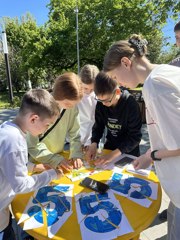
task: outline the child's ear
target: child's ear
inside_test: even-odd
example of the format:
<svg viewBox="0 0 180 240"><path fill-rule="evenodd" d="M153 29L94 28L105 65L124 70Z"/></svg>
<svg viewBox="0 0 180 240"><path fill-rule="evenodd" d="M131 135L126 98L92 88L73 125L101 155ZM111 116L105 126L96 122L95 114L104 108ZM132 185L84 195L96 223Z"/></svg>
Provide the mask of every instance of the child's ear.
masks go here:
<svg viewBox="0 0 180 240"><path fill-rule="evenodd" d="M129 58L125 57L124 56L121 60L121 66L125 67L126 69L130 69L131 65L131 60Z"/></svg>
<svg viewBox="0 0 180 240"><path fill-rule="evenodd" d="M30 118L30 122L33 123L39 119L39 116L35 114L31 114Z"/></svg>

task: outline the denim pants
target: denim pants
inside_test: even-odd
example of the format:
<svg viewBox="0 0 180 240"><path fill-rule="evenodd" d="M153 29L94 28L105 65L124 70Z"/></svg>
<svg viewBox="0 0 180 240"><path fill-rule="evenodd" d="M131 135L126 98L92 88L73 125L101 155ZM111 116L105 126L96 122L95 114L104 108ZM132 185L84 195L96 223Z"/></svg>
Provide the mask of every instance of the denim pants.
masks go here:
<svg viewBox="0 0 180 240"><path fill-rule="evenodd" d="M8 225L4 230L0 232L0 240L16 240L14 231L12 227L12 217L10 216L9 224Z"/></svg>

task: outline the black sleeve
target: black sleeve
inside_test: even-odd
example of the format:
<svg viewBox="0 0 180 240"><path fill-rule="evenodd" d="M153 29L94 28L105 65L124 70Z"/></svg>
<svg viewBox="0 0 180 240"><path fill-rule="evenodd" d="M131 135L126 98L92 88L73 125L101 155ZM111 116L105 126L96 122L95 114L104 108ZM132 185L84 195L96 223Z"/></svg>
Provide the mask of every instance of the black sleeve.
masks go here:
<svg viewBox="0 0 180 240"><path fill-rule="evenodd" d="M130 152L138 146L141 140L142 134L141 132L142 120L140 109L138 104L134 98L133 96L129 96L126 107L127 113L127 127L126 125L127 129L126 134L123 140L123 141L120 142L118 148L122 153L126 153Z"/></svg>
<svg viewBox="0 0 180 240"><path fill-rule="evenodd" d="M95 142L98 144L103 135L104 129L105 129L105 125L103 113L103 108L102 103L100 103L98 102L96 106L95 113L95 122L92 129L92 134L91 141L92 143Z"/></svg>
<svg viewBox="0 0 180 240"><path fill-rule="evenodd" d="M180 67L180 56L172 60L169 64L175 66Z"/></svg>

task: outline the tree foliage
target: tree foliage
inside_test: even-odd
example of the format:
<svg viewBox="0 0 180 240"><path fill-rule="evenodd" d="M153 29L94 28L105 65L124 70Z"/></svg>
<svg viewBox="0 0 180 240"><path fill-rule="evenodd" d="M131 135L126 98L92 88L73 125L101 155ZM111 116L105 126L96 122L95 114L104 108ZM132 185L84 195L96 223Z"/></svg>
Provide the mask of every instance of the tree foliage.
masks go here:
<svg viewBox="0 0 180 240"><path fill-rule="evenodd" d="M54 76L66 70L77 71L77 44L76 39L77 35L76 8L78 3L79 46L80 62L81 66L87 63L97 65L101 70L104 55L111 44L115 41L123 39L128 39L130 35L134 33L141 34L149 41L149 59L153 62L158 62L163 43L162 28L170 12L175 19L180 11L180 5L179 1L173 0L163 0L161 1L155 0L88 0L84 1L80 0L51 0L48 6L49 10L49 21L42 26L37 26L36 22L30 14L28 14L20 19L6 19L6 29L10 54L10 63L13 83L17 90L23 88L27 80L31 79L33 87L50 83L52 83Z"/></svg>
<svg viewBox="0 0 180 240"><path fill-rule="evenodd" d="M174 46L172 46L169 51L161 51L161 54L160 52L159 56L157 60L157 63L166 64L170 63L170 62L178 56L180 55L180 51L178 51L178 49Z"/></svg>
<svg viewBox="0 0 180 240"><path fill-rule="evenodd" d="M30 79L32 82L33 87L45 85L48 82L46 78L49 74L49 70L42 63L42 58L45 46L47 42L47 38L45 37L46 33L44 26L38 27L35 21L31 15L27 14L27 15L23 17L19 20L16 18L13 19L7 18L5 20L6 31L9 50L9 59L11 70L11 76L13 84L14 89L17 91L21 90L27 87L27 81Z"/></svg>
<svg viewBox="0 0 180 240"><path fill-rule="evenodd" d="M85 1L78 1L79 15L79 30L80 61L82 66L86 63L92 63L98 65L101 69L103 57L105 52L114 41L128 38L133 33L140 33L146 37L150 46L150 58L152 61L156 61L162 46L162 36L161 29L166 20L170 10L176 12L179 8L179 3L172 0L155 1L157 0L148 1L136 0L94 0L96 1L87 0ZM54 67L62 69L72 68L77 63L76 50L76 20L75 11L77 2L74 0L66 0L62 1L56 0L51 0L49 7L49 20L47 25L48 31L48 37L51 38L51 44L47 47L46 52L48 59Z"/></svg>

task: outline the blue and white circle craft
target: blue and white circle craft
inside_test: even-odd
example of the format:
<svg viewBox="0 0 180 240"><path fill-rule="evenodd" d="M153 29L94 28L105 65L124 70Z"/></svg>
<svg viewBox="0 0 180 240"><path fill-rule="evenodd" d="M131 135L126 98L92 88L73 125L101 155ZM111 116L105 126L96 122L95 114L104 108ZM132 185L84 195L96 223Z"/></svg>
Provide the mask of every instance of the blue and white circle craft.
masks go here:
<svg viewBox="0 0 180 240"><path fill-rule="evenodd" d="M41 188L34 193L33 197L31 197L18 223L18 224L24 221L24 225L23 229L25 230L37 228L42 227L44 224L43 214L42 211L44 211L46 215L47 219L48 238L52 238L57 232L69 217L72 213L72 190L75 185L69 184L61 184L53 186L46 186Z"/></svg>
<svg viewBox="0 0 180 240"><path fill-rule="evenodd" d="M112 176L110 181L108 181L108 184L110 188L115 193L122 196L126 197L135 202L145 207L149 207L152 203L151 199L155 200L156 198L157 200L157 195L158 185L154 182L139 178L135 177L131 175L115 172L114 172Z"/></svg>
<svg viewBox="0 0 180 240"><path fill-rule="evenodd" d="M119 202L115 197L111 190L110 190L104 194L99 194L95 192L78 194L75 198L76 202L76 210L78 218L78 222L80 226L82 238L84 240L93 240L91 239L106 240L113 239L133 231L133 230L128 221L125 215Z"/></svg>

